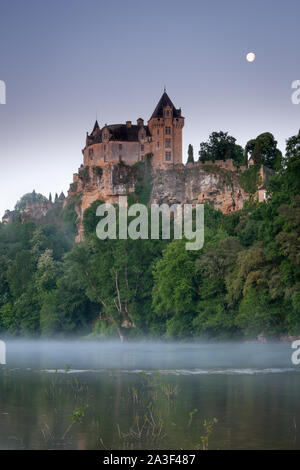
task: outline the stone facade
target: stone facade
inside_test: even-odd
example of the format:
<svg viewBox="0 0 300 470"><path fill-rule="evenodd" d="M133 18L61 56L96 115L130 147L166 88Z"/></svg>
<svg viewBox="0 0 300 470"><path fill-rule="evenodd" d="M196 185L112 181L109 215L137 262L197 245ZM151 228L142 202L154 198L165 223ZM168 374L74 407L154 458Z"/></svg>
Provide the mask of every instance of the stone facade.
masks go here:
<svg viewBox="0 0 300 470"><path fill-rule="evenodd" d="M101 129L96 121L92 132L86 136L86 147L82 150L83 154L84 166L101 166L122 161L128 165L144 160L147 154L152 154L152 165L155 167L164 167L174 164L182 163L182 129L184 125L184 119L181 115L181 109L176 109L166 92L164 92L146 126L142 118L137 119L137 125L128 120L125 124L118 124L106 125Z"/></svg>

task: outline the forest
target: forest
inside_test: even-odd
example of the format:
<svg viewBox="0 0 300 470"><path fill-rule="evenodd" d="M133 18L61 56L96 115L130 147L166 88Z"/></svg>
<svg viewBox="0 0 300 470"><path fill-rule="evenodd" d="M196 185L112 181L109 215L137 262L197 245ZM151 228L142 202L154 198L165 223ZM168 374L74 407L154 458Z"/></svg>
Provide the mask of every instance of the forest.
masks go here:
<svg viewBox="0 0 300 470"><path fill-rule="evenodd" d="M263 134L256 139L249 141L245 149L235 145L235 140L225 133L213 133L209 141L200 145L199 159L203 162L220 158L232 158L238 163L243 163L243 155L250 154L255 164L245 172L241 181L253 195L257 187L257 174L261 163L273 169L275 174L267 182L268 197L264 203L258 203L252 195L241 211L226 216L209 205L205 205L205 241L203 249L196 251L186 251L184 239L174 240L99 240L96 235L97 218L95 214L100 201L96 201L85 211L83 219L85 238L81 243L74 243L77 227L77 218L74 208L75 201L69 201L64 209L57 203L40 222L20 221L26 200L31 198L48 199L35 193L25 195L15 206L21 217L10 223L0 225L0 333L2 337L12 336L41 337L77 336L87 338L118 338L122 340L146 338L189 340L194 339L252 339L262 334L273 339L300 334L300 132L287 140L285 155L281 155L269 133ZM189 146L189 163L195 159Z"/></svg>

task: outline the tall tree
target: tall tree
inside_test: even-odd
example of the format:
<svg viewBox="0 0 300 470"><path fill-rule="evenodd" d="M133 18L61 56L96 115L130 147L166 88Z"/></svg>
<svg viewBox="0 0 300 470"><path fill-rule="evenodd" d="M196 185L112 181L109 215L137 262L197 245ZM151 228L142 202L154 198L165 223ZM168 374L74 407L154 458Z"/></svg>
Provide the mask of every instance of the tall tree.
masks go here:
<svg viewBox="0 0 300 470"><path fill-rule="evenodd" d="M190 144L189 143L188 150L188 156L187 163L194 163L194 159L193 146Z"/></svg>
<svg viewBox="0 0 300 470"><path fill-rule="evenodd" d="M209 137L209 141L200 143L199 160L204 163L207 161L211 161L232 159L238 165L242 164L244 159L242 147L236 144L236 139L228 134L228 132L219 131L221 132L213 132Z"/></svg>
<svg viewBox="0 0 300 470"><path fill-rule="evenodd" d="M261 134L254 139L250 140L246 145L245 149L246 163L250 157L256 165L264 165L269 168L273 169L277 171L281 168L282 160L282 155L281 151L277 147L277 142L272 134L268 132Z"/></svg>

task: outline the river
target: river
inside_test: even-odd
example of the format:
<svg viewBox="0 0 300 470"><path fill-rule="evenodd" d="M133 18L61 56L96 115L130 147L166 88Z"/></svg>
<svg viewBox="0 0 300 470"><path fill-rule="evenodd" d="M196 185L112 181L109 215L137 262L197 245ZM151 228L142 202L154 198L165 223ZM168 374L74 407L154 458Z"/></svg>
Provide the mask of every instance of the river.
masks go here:
<svg viewBox="0 0 300 470"><path fill-rule="evenodd" d="M0 367L0 449L201 449L205 447L212 449L300 449L300 367L291 363L292 348L290 343L263 344L214 343L163 343L137 342L122 344L110 342L63 341L7 341L7 364ZM212 432L208 435L208 425L212 425Z"/></svg>

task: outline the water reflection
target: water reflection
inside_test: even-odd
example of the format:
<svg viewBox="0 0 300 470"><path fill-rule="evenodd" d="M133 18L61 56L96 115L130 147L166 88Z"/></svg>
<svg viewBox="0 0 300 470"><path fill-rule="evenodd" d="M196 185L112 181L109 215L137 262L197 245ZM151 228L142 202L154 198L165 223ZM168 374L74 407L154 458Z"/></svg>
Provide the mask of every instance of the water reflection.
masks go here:
<svg viewBox="0 0 300 470"><path fill-rule="evenodd" d="M158 448L177 448L194 449L201 444L201 438L205 434L203 419L219 419L209 442L209 448L231 449L299 448L300 440L297 429L300 422L299 392L300 368L294 367L290 363L291 350L288 344L261 345L253 344L157 344L149 343L121 345L116 343L8 342L7 347L7 365L0 370L0 449L71 448L75 449ZM151 420L148 409L152 411L154 423L143 429L140 438L138 434L145 419Z"/></svg>

